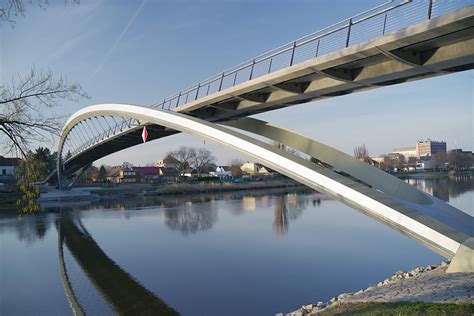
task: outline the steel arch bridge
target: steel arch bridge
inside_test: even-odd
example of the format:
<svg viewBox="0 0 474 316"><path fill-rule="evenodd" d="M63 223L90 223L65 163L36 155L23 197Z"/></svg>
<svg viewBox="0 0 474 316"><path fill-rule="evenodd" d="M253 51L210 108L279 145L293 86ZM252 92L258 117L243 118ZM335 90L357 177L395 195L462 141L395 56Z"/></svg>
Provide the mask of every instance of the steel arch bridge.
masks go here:
<svg viewBox="0 0 474 316"><path fill-rule="evenodd" d="M95 105L83 109L72 115L63 128L58 148L57 174L50 175L49 181L57 180L60 187L65 186L66 180L98 159L123 149L140 144L142 128L147 126L150 141L182 132L223 145L342 202L407 235L447 258L454 258L449 271L474 271L474 222L471 216L444 203L373 167L366 165L335 149L282 128L246 116L297 104L470 69L474 68L474 1L446 1L416 0L412 1L389 1L379 6L252 59L187 89L150 107L114 104ZM322 164L314 164L233 129L229 126L280 142L318 159Z"/></svg>

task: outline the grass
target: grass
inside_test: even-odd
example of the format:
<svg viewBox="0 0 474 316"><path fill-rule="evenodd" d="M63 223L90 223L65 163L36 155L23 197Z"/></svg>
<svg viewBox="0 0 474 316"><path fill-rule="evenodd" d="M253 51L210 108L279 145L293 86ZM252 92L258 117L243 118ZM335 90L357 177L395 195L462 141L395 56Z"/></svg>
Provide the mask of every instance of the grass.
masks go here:
<svg viewBox="0 0 474 316"><path fill-rule="evenodd" d="M474 304L434 303L412 302L397 302L393 303L352 303L338 304L321 313L321 315L369 315L373 316L384 315L425 315L429 316L446 315L452 315L456 316L467 315L474 315Z"/></svg>

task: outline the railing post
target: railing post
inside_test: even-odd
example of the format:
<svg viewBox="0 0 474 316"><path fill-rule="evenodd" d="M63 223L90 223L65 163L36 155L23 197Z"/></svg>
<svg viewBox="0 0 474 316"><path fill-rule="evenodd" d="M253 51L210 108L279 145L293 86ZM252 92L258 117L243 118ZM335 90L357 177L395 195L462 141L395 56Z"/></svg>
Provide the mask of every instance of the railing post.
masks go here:
<svg viewBox="0 0 474 316"><path fill-rule="evenodd" d="M193 100L197 100L199 92L200 87L200 83L199 82L196 92L195 99Z"/></svg>
<svg viewBox="0 0 474 316"><path fill-rule="evenodd" d="M272 63L273 58L271 58L269 64L268 73L272 72L271 71Z"/></svg>
<svg viewBox="0 0 474 316"><path fill-rule="evenodd" d="M220 92L222 88L224 76L224 72L223 71L221 78L221 80L219 86L218 92Z"/></svg>
<svg viewBox="0 0 474 316"><path fill-rule="evenodd" d="M432 13L433 0L429 0L428 9L428 19L431 19Z"/></svg>
<svg viewBox="0 0 474 316"><path fill-rule="evenodd" d="M181 92L179 92L177 100L176 106L179 106L180 96L181 96Z"/></svg>
<svg viewBox="0 0 474 316"><path fill-rule="evenodd" d="M249 78L250 81L252 79L253 71L254 71L255 59L253 59L250 73Z"/></svg>
<svg viewBox="0 0 474 316"><path fill-rule="evenodd" d="M236 71L234 76L233 85L234 86L235 86L237 77L237 71Z"/></svg>
<svg viewBox="0 0 474 316"><path fill-rule="evenodd" d="M294 57L296 46L296 42L297 41L293 42L293 46L292 53L290 61L289 66L292 66L293 65Z"/></svg>
<svg viewBox="0 0 474 316"><path fill-rule="evenodd" d="M386 34L385 33L386 28L387 16L387 12L384 17L384 21L382 35Z"/></svg>
<svg viewBox="0 0 474 316"><path fill-rule="evenodd" d="M346 41L346 46L344 47L348 47L349 45L351 31L352 23L352 17L349 21L348 28L347 38Z"/></svg>
<svg viewBox="0 0 474 316"><path fill-rule="evenodd" d="M317 45L315 57L319 56L318 55L320 43L320 40L318 40Z"/></svg>

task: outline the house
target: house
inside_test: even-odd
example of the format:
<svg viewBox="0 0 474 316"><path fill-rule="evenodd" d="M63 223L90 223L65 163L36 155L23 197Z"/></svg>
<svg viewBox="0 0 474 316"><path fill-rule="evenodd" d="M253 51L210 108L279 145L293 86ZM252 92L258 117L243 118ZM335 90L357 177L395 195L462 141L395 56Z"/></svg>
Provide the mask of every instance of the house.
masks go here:
<svg viewBox="0 0 474 316"><path fill-rule="evenodd" d="M107 182L112 183L139 183L140 181L140 175L138 171L134 171L133 169L129 168L125 168L118 166L119 167L114 167L112 168L108 171L106 176Z"/></svg>
<svg viewBox="0 0 474 316"><path fill-rule="evenodd" d="M416 162L416 171L428 171L433 170L433 162L430 160L420 160Z"/></svg>
<svg viewBox="0 0 474 316"><path fill-rule="evenodd" d="M259 163L252 163L248 162L241 165L241 169L242 171L251 175L269 176L273 176L278 174L276 171Z"/></svg>
<svg viewBox="0 0 474 316"><path fill-rule="evenodd" d="M106 181L109 183L120 183L120 173L121 167L111 167L107 172L106 177Z"/></svg>
<svg viewBox="0 0 474 316"><path fill-rule="evenodd" d="M213 176L213 173L214 175L216 168L217 170L217 165L213 164L206 164L200 168L200 172L198 172L198 173L200 177L204 177Z"/></svg>
<svg viewBox="0 0 474 316"><path fill-rule="evenodd" d="M167 155L164 159L157 161L156 166L159 168L163 168L161 167L168 168L173 168L177 169L180 164L180 161L169 155Z"/></svg>
<svg viewBox="0 0 474 316"><path fill-rule="evenodd" d="M265 176L273 176L278 175L278 172L268 167L258 164L256 164L260 166L258 166L258 175Z"/></svg>
<svg viewBox="0 0 474 316"><path fill-rule="evenodd" d="M241 168L242 171L251 175L254 175L258 173L258 164L249 162L242 164L240 168Z"/></svg>
<svg viewBox="0 0 474 316"><path fill-rule="evenodd" d="M133 167L130 169L139 173L140 182L145 183L151 182L154 178L160 175L160 168L156 167Z"/></svg>
<svg viewBox="0 0 474 316"><path fill-rule="evenodd" d="M170 167L160 167L162 168L158 168L159 173L157 177L154 178L154 180L157 180L161 182L176 182L176 181L179 177L179 172L176 168Z"/></svg>
<svg viewBox="0 0 474 316"><path fill-rule="evenodd" d="M1 156L0 157L0 176L15 176L16 172L16 168L19 166L21 159L17 158L8 158Z"/></svg>
<svg viewBox="0 0 474 316"><path fill-rule="evenodd" d="M224 178L228 178L232 177L232 173L231 168L230 166L217 166L215 170L216 171L211 172L210 175L218 177L222 179Z"/></svg>
<svg viewBox="0 0 474 316"><path fill-rule="evenodd" d="M198 174L197 170L188 167L184 172L183 175L185 177L191 178L195 178L199 175Z"/></svg>

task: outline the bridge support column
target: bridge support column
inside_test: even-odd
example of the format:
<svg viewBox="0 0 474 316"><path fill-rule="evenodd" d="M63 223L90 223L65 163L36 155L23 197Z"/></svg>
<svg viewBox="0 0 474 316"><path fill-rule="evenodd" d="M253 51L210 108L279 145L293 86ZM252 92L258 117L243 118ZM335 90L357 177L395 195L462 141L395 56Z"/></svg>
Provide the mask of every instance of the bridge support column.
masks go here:
<svg viewBox="0 0 474 316"><path fill-rule="evenodd" d="M460 246L452 260L447 270L447 273L464 272L474 272L474 238L470 238Z"/></svg>

